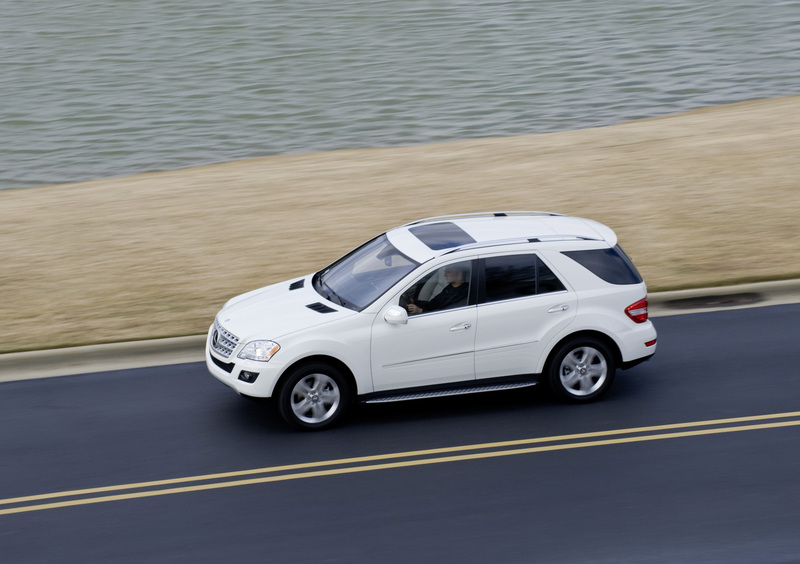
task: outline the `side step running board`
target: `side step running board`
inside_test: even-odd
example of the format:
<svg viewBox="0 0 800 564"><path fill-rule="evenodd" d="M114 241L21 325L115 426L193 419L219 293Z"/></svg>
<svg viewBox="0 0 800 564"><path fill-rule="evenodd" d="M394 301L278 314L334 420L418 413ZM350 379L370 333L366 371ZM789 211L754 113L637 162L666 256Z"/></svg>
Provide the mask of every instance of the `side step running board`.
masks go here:
<svg viewBox="0 0 800 564"><path fill-rule="evenodd" d="M536 386L538 382L527 381L510 383L457 388L451 389L443 389L432 391L372 397L362 403L383 403L412 400L427 398L451 396L514 389Z"/></svg>

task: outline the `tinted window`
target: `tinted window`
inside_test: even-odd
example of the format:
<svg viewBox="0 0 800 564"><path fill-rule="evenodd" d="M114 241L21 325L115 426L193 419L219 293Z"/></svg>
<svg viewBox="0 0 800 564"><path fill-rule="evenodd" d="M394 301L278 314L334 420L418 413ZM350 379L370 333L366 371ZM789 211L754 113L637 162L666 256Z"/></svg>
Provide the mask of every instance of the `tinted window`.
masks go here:
<svg viewBox="0 0 800 564"><path fill-rule="evenodd" d="M498 257L485 258L485 301L490 302L516 298L564 290L565 288L555 275L536 255L529 254Z"/></svg>
<svg viewBox="0 0 800 564"><path fill-rule="evenodd" d="M409 231L432 250L439 250L451 248L475 242L473 238L454 223L448 222L425 224L410 228Z"/></svg>
<svg viewBox="0 0 800 564"><path fill-rule="evenodd" d="M574 260L608 283L620 285L641 283L642 279L635 267L619 246L615 246L615 248L577 251L566 251L562 253Z"/></svg>
<svg viewBox="0 0 800 564"><path fill-rule="evenodd" d="M541 260L538 259L537 294L541 294L553 292L562 291L566 289L559 279L556 276Z"/></svg>

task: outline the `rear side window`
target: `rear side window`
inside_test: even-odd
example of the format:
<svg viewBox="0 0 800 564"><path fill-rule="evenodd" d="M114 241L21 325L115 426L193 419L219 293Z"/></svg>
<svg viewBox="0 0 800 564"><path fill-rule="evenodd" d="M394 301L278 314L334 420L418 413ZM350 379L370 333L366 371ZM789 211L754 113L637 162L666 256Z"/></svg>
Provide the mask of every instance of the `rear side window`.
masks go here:
<svg viewBox="0 0 800 564"><path fill-rule="evenodd" d="M643 281L636 268L619 246L613 248L576 251L564 251L563 254L577 262L597 276L608 283L617 285L638 284Z"/></svg>
<svg viewBox="0 0 800 564"><path fill-rule="evenodd" d="M485 289L484 302L491 302L517 298L539 294L564 290L564 286L551 270L542 262L537 255L528 254L486 258L484 262L485 266Z"/></svg>

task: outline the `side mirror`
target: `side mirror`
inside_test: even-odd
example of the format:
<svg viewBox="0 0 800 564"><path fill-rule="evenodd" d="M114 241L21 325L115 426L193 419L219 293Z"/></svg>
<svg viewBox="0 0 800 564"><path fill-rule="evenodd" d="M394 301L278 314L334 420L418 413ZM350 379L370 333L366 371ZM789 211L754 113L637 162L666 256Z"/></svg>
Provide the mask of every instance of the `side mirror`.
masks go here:
<svg viewBox="0 0 800 564"><path fill-rule="evenodd" d="M407 324L408 320L408 315L407 311L403 308L398 306L390 306L386 311L384 315L384 319L387 323L396 325L403 324Z"/></svg>

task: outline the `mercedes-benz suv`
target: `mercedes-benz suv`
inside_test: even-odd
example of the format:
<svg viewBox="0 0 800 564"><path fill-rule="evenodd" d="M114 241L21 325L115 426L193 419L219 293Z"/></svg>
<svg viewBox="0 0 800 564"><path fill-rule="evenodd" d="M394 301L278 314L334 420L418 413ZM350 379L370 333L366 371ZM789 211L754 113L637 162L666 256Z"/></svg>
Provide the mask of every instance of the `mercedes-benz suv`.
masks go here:
<svg viewBox="0 0 800 564"><path fill-rule="evenodd" d="M617 369L629 368L651 357L656 351L656 331L648 316L646 285L610 228L594 221L545 212L493 212L422 219L382 233L318 272L243 294L226 302L209 329L206 350L207 367L214 376L243 396L274 399L281 416L293 427L319 430L337 422L353 402L392 401L525 387L544 382L563 400L578 402L592 401L608 391Z"/></svg>

